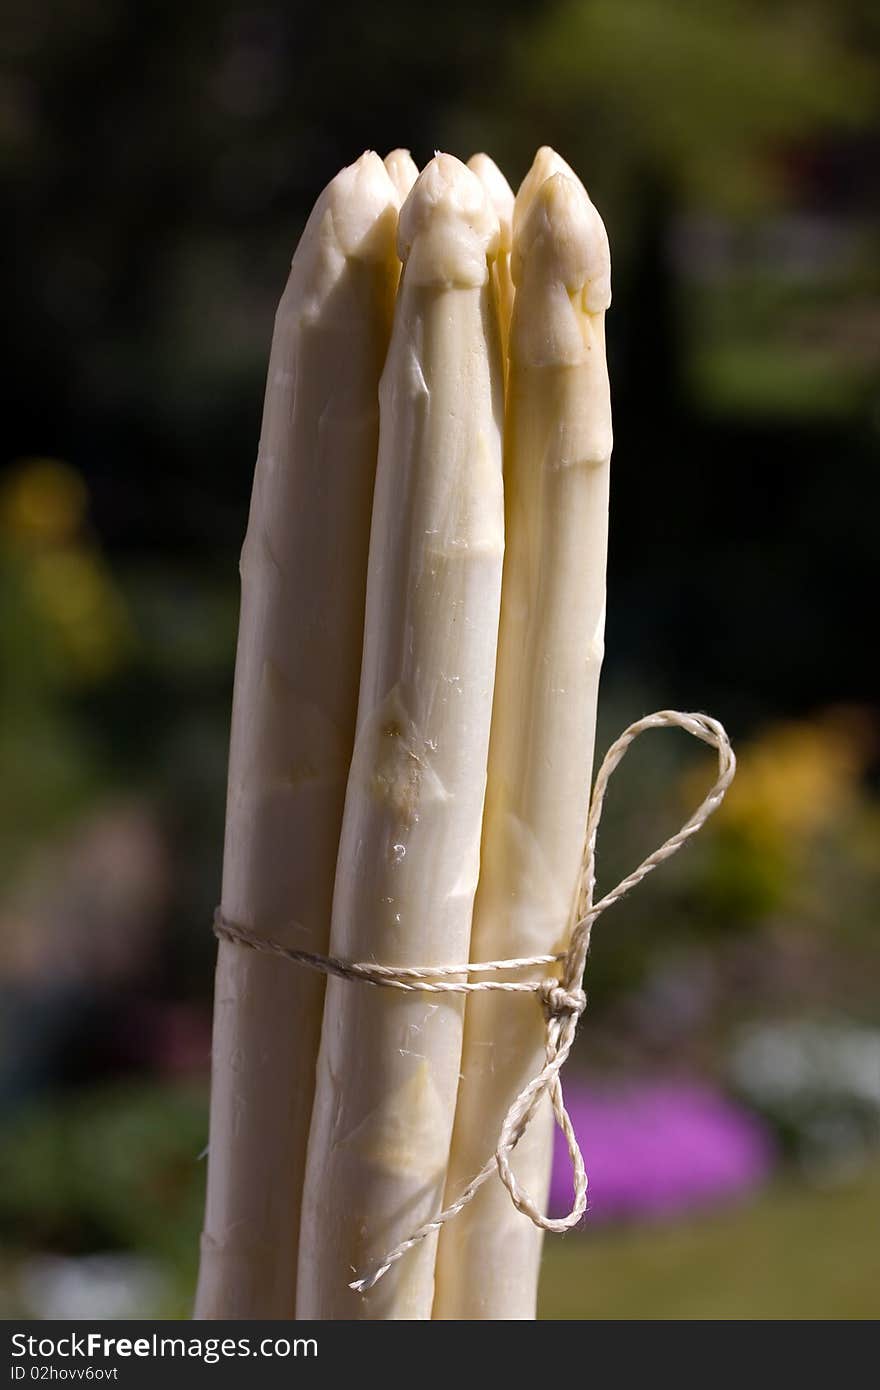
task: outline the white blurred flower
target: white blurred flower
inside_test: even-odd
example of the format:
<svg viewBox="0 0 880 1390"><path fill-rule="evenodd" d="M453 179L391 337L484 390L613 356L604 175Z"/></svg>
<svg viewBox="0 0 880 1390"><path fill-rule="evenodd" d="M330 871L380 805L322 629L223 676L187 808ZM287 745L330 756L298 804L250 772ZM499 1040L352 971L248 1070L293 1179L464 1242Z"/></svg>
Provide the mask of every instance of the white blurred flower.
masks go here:
<svg viewBox="0 0 880 1390"><path fill-rule="evenodd" d="M34 1256L24 1262L19 1275L20 1296L27 1315L43 1320L131 1319L157 1316L167 1292L167 1282L161 1270L154 1262L128 1254L107 1253L76 1257L53 1255Z"/></svg>

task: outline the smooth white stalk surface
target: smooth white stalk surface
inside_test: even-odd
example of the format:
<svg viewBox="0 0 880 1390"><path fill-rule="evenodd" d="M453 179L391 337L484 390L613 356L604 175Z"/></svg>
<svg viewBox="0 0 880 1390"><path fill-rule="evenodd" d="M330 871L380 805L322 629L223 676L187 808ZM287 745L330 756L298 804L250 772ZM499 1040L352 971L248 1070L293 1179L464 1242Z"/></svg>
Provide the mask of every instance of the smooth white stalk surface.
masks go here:
<svg viewBox="0 0 880 1390"><path fill-rule="evenodd" d="M512 251L516 292L511 329L505 445L506 544L500 637L480 875L473 925L471 960L486 960L559 951L566 945L584 842L593 754L598 684L603 647L611 424L603 314L610 301L610 262L605 227L579 182L562 173L540 182L532 170L518 198ZM515 1208L496 1174L440 1235L435 1319L527 1319L534 1318L542 1233ZM544 1054L544 1021L534 997L479 993L468 997L462 1067L446 1201L453 1201L493 1152L506 1110L516 1094L540 1069ZM550 1172L552 1113L546 1100L515 1151L514 1169L539 1206L546 1200ZM539 162L546 171L549 151L540 152Z"/></svg>
<svg viewBox="0 0 880 1390"><path fill-rule="evenodd" d="M370 152L336 176L321 196L304 231L276 317L248 529L241 560L242 598L233 708L222 897L224 916L274 939L313 952L327 952L336 859L356 718L370 522L378 439L378 384L387 348L399 263L394 247L399 199L379 156ZM195 1315L200 1318L290 1318L294 1312L299 1213L324 991L323 977L223 940L217 963L208 1193Z"/></svg>
<svg viewBox="0 0 880 1390"><path fill-rule="evenodd" d="M466 960L478 870L499 611L503 542L502 455L503 384L491 276L499 226L478 179L457 159L440 154L424 169L400 214L399 249L405 263L380 395L380 437L357 738L348 785L334 896L331 950L345 958L417 966ZM328 984L307 1170L299 1274L298 1317L331 1319L427 1319L431 1315L436 1240L426 1240L403 1258L366 1296L347 1286L437 1209L443 1194L459 1073L463 996L406 995L331 978Z"/></svg>

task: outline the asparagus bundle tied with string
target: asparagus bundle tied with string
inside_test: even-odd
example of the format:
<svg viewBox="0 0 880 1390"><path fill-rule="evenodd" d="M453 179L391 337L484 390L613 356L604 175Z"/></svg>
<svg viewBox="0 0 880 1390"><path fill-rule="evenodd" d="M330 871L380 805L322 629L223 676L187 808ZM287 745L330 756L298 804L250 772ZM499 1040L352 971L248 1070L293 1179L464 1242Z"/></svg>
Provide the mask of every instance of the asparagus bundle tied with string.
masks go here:
<svg viewBox="0 0 880 1390"><path fill-rule="evenodd" d="M587 814L603 628L610 418L603 324L611 281L605 229L578 179L553 151L541 149L516 198L489 156L436 156L420 175L407 150L365 156L331 183L307 225L277 319L243 572L243 599L235 693L217 987L208 1199L197 1315L345 1319L533 1317L541 1237L494 1176L437 1236L433 1220L492 1156L508 1105L541 1064L544 1022L535 1002L503 993L406 992L370 987L369 963L422 974L451 963L554 956L570 931ZM515 1147L515 1169L539 1204L547 1194L550 1106Z"/></svg>

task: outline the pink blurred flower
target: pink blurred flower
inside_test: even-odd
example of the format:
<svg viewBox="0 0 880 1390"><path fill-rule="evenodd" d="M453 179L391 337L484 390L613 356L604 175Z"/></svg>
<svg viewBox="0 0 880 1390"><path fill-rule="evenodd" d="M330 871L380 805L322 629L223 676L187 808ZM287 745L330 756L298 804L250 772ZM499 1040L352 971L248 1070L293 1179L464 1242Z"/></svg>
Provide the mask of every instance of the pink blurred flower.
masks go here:
<svg viewBox="0 0 880 1390"><path fill-rule="evenodd" d="M565 1098L585 1159L589 1179L588 1220L658 1216L735 1197L763 1183L775 1162L772 1137L758 1118L706 1084L670 1080L660 1083L637 1083L611 1090L569 1083ZM557 1131L550 1199L550 1213L561 1216L571 1208L571 1164L564 1141Z"/></svg>

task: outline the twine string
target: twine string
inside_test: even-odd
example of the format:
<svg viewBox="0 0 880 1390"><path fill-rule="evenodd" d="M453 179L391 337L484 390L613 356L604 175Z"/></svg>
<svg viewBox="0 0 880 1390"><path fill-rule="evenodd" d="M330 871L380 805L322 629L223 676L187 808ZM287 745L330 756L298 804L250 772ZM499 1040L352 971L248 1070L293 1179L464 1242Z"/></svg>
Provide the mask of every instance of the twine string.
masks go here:
<svg viewBox="0 0 880 1390"><path fill-rule="evenodd" d="M366 1293L411 1249L455 1217L472 1200L481 1186L497 1171L515 1207L543 1230L560 1233L576 1226L586 1212L588 1183L583 1156L565 1105L560 1074L570 1054L586 999L582 982L594 922L696 834L721 803L735 775L736 759L728 736L720 722L704 714L663 710L632 723L609 748L599 769L592 794L567 950L559 953L473 963L425 967L397 967L371 962L356 962L290 948L227 919L218 908L213 926L216 936L259 951L273 953L321 973L403 991L466 993L489 991L536 994L546 1018L545 1059L541 1069L512 1100L503 1122L495 1151L455 1201L390 1250L378 1265L349 1285L355 1292ZM648 729L678 727L718 751L718 776L709 793L684 825L598 902L594 901L596 842L609 781L633 742ZM512 1155L544 1096L549 1096L556 1122L565 1138L572 1165L574 1196L570 1212L555 1219L543 1214L512 1171ZM500 974L518 969L553 965L562 966L559 974L523 981L460 979L470 974Z"/></svg>

